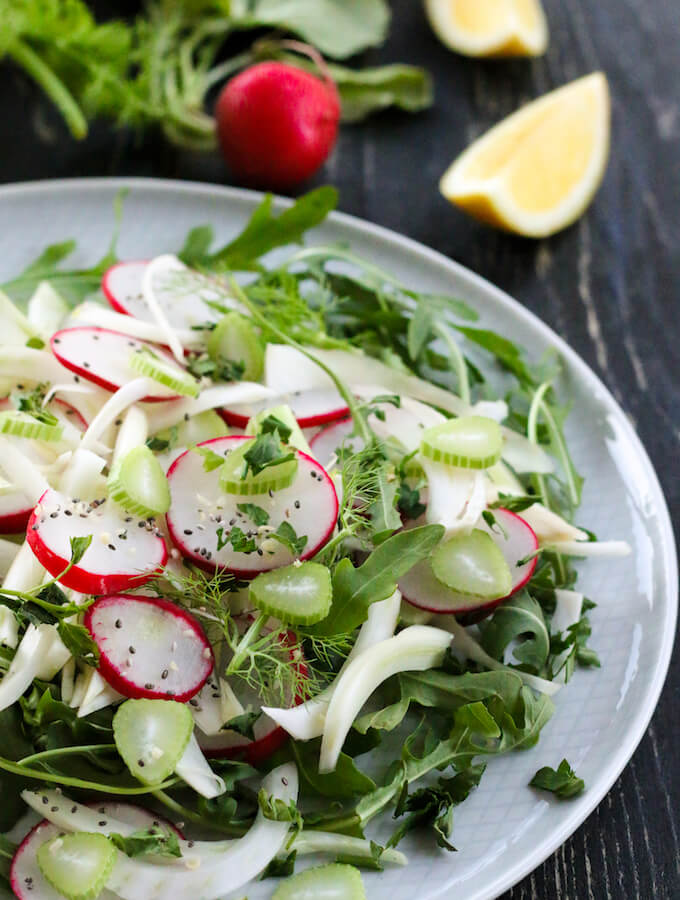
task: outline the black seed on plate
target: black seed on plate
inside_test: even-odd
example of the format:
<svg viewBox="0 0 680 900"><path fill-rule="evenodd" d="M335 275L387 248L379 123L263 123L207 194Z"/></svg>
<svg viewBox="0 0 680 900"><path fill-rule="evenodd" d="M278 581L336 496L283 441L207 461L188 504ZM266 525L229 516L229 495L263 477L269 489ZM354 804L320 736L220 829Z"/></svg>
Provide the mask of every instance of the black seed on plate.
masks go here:
<svg viewBox="0 0 680 900"><path fill-rule="evenodd" d="M53 519L58 517L58 513L56 512L52 512L49 517Z"/></svg>
<svg viewBox="0 0 680 900"><path fill-rule="evenodd" d="M43 804L46 805L50 802L49 801L48 797L44 796L43 795L41 799Z"/></svg>
<svg viewBox="0 0 680 900"><path fill-rule="evenodd" d="M137 762L137 765L141 768L143 768L145 765L144 761L141 759L140 758Z"/></svg>
<svg viewBox="0 0 680 900"><path fill-rule="evenodd" d="M184 415L184 419L185 421L189 421L190 417L189 413L185 413Z"/></svg>
<svg viewBox="0 0 680 900"><path fill-rule="evenodd" d="M145 685L145 689L148 690L153 690L154 686L152 683L146 683Z"/></svg>
<svg viewBox="0 0 680 900"><path fill-rule="evenodd" d="M56 338L52 340L54 344L58 344L60 343L60 339Z"/></svg>
<svg viewBox="0 0 680 900"><path fill-rule="evenodd" d="M56 806L52 806L50 810L53 813L55 813L59 811L59 807L55 805Z"/></svg>
<svg viewBox="0 0 680 900"><path fill-rule="evenodd" d="M91 364L89 362L85 361L84 363L83 361L83 366L88 369L91 368Z"/></svg>
<svg viewBox="0 0 680 900"><path fill-rule="evenodd" d="M105 827L107 824L107 820L100 820L98 823L99 827Z"/></svg>
<svg viewBox="0 0 680 900"><path fill-rule="evenodd" d="M161 679L164 680L168 678L169 673L168 669L164 669L161 675Z"/></svg>
<svg viewBox="0 0 680 900"><path fill-rule="evenodd" d="M191 529L184 529L184 532L182 532L186 535L190 535L193 533Z"/></svg>
<svg viewBox="0 0 680 900"><path fill-rule="evenodd" d="M118 618L115 622L115 628L119 629L122 628L122 621L119 619Z"/></svg>
<svg viewBox="0 0 680 900"><path fill-rule="evenodd" d="M261 548L257 548L257 555L259 556L263 556L264 552Z"/></svg>
<svg viewBox="0 0 680 900"><path fill-rule="evenodd" d="M115 545L111 544L108 544L107 546L109 550L115 551L116 549Z"/></svg>
<svg viewBox="0 0 680 900"><path fill-rule="evenodd" d="M301 504L299 500L295 500L294 503L295 510L296 509L300 509Z"/></svg>
<svg viewBox="0 0 680 900"><path fill-rule="evenodd" d="M80 382L80 378L78 375L74 375L74 382L78 383Z"/></svg>
<svg viewBox="0 0 680 900"><path fill-rule="evenodd" d="M74 805L70 810L72 814L78 813L77 812L78 808L77 805Z"/></svg>
<svg viewBox="0 0 680 900"><path fill-rule="evenodd" d="M122 425L122 420L121 418L117 418L114 422L115 425L118 426Z"/></svg>
<svg viewBox="0 0 680 900"><path fill-rule="evenodd" d="M136 653L136 649L134 646L130 645L128 649L130 654L133 655Z"/></svg>
<svg viewBox="0 0 680 900"><path fill-rule="evenodd" d="M72 511L68 510L66 510L64 511L66 516L72 516Z"/></svg>

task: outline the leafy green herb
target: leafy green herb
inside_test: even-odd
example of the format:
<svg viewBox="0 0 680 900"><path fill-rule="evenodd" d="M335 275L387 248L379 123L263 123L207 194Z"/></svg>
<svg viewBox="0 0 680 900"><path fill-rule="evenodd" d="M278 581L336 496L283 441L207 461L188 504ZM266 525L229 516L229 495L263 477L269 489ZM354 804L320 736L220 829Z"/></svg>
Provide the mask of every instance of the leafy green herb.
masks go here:
<svg viewBox="0 0 680 900"><path fill-rule="evenodd" d="M342 559L336 567L333 577L333 602L328 617L311 628L314 634L335 634L351 632L365 621L369 606L373 603L386 599L395 591L397 581L417 563L429 556L444 535L444 528L439 525L425 525L393 535L377 547L360 567L356 568L348 558Z"/></svg>
<svg viewBox="0 0 680 900"><path fill-rule="evenodd" d="M293 851L284 857L275 856L260 875L260 880L264 880L271 877L278 878L288 877L295 873L295 863L297 855L297 851Z"/></svg>
<svg viewBox="0 0 680 900"><path fill-rule="evenodd" d="M481 644L488 653L495 658L501 660L505 650L513 641L519 639L520 643L512 649L514 658L538 674L546 664L550 650L550 636L541 607L537 601L533 599L527 591L521 591L499 606L491 617L482 625Z"/></svg>
<svg viewBox="0 0 680 900"><path fill-rule="evenodd" d="M234 525L231 529L225 532L222 527L216 529L217 541L217 550L218 552L231 543L234 552L251 553L257 550L257 545L254 539L246 535L241 528Z"/></svg>
<svg viewBox="0 0 680 900"><path fill-rule="evenodd" d="M245 371L245 363L242 361L231 360L220 357L217 361L209 357L195 356L190 358L187 364L187 370L197 378L207 377L224 382L238 381L242 379Z"/></svg>
<svg viewBox="0 0 680 900"><path fill-rule="evenodd" d="M258 794L258 806L264 817L271 820L282 822L290 822L293 830L298 831L302 829L303 825L303 821L302 816L294 800L287 803L279 798L268 795L263 787Z"/></svg>
<svg viewBox="0 0 680 900"><path fill-rule="evenodd" d="M164 439L154 436L155 437L148 438L146 442L146 446L153 451L160 453L164 452L170 448L170 439Z"/></svg>
<svg viewBox="0 0 680 900"><path fill-rule="evenodd" d="M70 547L71 551L70 564L72 566L77 566L82 559L86 551L92 543L93 537L94 536L90 535L79 537L70 537Z"/></svg>
<svg viewBox="0 0 680 900"><path fill-rule="evenodd" d="M250 518L257 527L268 524L270 517L269 513L260 506L250 502L246 503L237 504L237 509L242 513Z"/></svg>
<svg viewBox="0 0 680 900"><path fill-rule="evenodd" d="M180 858L182 854L177 833L171 829L154 826L147 829L139 830L125 836L114 832L109 835L110 839L118 849L131 858L150 855L172 858Z"/></svg>
<svg viewBox="0 0 680 900"><path fill-rule="evenodd" d="M465 326L455 325L456 329L468 339L493 355L499 364L517 377L521 384L534 387L537 383L536 377L524 360L522 350L515 344L508 339L490 330L478 329Z"/></svg>
<svg viewBox="0 0 680 900"><path fill-rule="evenodd" d="M272 434L277 435L282 442L287 443L290 439L293 430L279 418L272 414L269 414L261 420L258 425L258 433L263 434Z"/></svg>
<svg viewBox="0 0 680 900"><path fill-rule="evenodd" d="M203 467L204 471L209 472L213 471L221 467L224 463L225 457L217 453L208 447L201 447L199 446L193 449L203 457Z"/></svg>
<svg viewBox="0 0 680 900"><path fill-rule="evenodd" d="M399 485L399 491L397 501L397 508L406 519L413 520L417 519L425 512L426 507L420 500L420 492L417 488L413 488L405 481L401 481Z"/></svg>
<svg viewBox="0 0 680 900"><path fill-rule="evenodd" d="M510 495L499 492L498 500L490 505L490 509L504 508L511 512L520 513L533 505L537 502L537 497L530 495L521 495L523 496Z"/></svg>
<svg viewBox="0 0 680 900"><path fill-rule="evenodd" d="M553 793L560 799L570 799L582 793L585 788L585 782L575 774L567 760L563 758L556 771L547 766L538 770L530 782L530 786Z"/></svg>
<svg viewBox="0 0 680 900"><path fill-rule="evenodd" d="M422 788L409 795L407 782L397 803L394 814L395 819L408 813L405 819L395 831L388 842L388 846L395 847L407 833L417 827L432 827L435 832L438 846L454 852L456 848L450 842L453 826L453 809L466 799L474 788L478 786L486 767L484 764L467 767L452 777L448 778L440 777L434 787Z"/></svg>
<svg viewBox="0 0 680 900"><path fill-rule="evenodd" d="M31 393L20 395L17 399L17 409L28 414L39 421L53 426L58 424L58 419L43 406L48 386L44 384L38 384Z"/></svg>
<svg viewBox="0 0 680 900"><path fill-rule="evenodd" d="M315 794L332 799L345 800L368 793L375 789L375 782L358 768L350 756L344 753L340 754L336 768L332 773L320 774L318 770L320 739L307 742L291 742L291 751L304 784L308 786Z"/></svg>
<svg viewBox="0 0 680 900"><path fill-rule="evenodd" d="M243 455L246 464L244 474L245 478L249 471L255 476L267 468L278 465L295 459L295 453L291 451L284 451L277 431L266 433L260 433L251 443Z"/></svg>
<svg viewBox="0 0 680 900"><path fill-rule="evenodd" d="M16 850L16 845L9 840L5 835L0 834L0 878L9 883L10 870L12 861Z"/></svg>
<svg viewBox="0 0 680 900"><path fill-rule="evenodd" d="M65 621L61 621L58 626L59 636L67 648L75 658L90 666L97 667L99 662L100 655L99 648L92 638L89 631L81 625Z"/></svg>
<svg viewBox="0 0 680 900"><path fill-rule="evenodd" d="M251 710L244 713L231 719L223 725L223 730L229 730L234 731L243 736L252 740L256 739L253 732L253 727L255 723L260 717L261 713L259 711Z"/></svg>
<svg viewBox="0 0 680 900"><path fill-rule="evenodd" d="M275 531L268 534L268 538L276 540L288 549L296 558L301 555L308 542L308 537L305 535L298 536L292 525L288 522L284 520L280 524Z"/></svg>

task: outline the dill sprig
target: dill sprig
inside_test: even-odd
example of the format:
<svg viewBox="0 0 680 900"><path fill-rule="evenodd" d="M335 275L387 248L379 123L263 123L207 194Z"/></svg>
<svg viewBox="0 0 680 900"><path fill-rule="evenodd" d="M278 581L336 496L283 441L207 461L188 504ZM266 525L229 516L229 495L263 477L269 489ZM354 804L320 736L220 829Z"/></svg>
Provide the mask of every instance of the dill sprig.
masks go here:
<svg viewBox="0 0 680 900"><path fill-rule="evenodd" d="M204 623L217 653L219 675L236 679L256 693L264 705L288 706L297 698L313 696L325 687L333 673L348 654L353 644L353 636L345 634L326 636L310 636L279 624L273 619L263 622L253 616L247 597L247 584L228 573L220 572L210 574L185 566L181 573L169 568L149 585L157 594L188 608ZM252 629L252 639L244 643L244 636Z"/></svg>

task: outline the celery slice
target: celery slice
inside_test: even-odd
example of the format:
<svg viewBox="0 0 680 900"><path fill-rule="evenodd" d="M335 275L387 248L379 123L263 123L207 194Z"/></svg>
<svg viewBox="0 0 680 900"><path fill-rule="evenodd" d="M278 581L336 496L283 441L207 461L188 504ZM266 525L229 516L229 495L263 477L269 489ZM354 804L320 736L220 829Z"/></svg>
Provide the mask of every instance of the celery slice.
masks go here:
<svg viewBox="0 0 680 900"><path fill-rule="evenodd" d="M503 447L502 431L498 423L491 419L480 416L465 416L430 427L423 432L420 447L422 454L433 461L464 468L481 469L489 468L500 460Z"/></svg>
<svg viewBox="0 0 680 900"><path fill-rule="evenodd" d="M432 568L437 579L446 586L457 592L491 600L507 596L512 588L512 577L508 564L499 548L487 532L476 529L469 534L460 534L446 540L435 549L431 560Z"/></svg>
<svg viewBox="0 0 680 900"><path fill-rule="evenodd" d="M160 464L150 449L143 445L129 450L113 467L108 480L108 490L110 498L129 513L142 518L146 518L167 512L170 506L170 491L166 477Z"/></svg>
<svg viewBox="0 0 680 900"><path fill-rule="evenodd" d="M31 439L49 442L58 441L62 438L62 425L45 423L24 412L18 410L0 411L0 433L22 438Z"/></svg>
<svg viewBox="0 0 680 900"><path fill-rule="evenodd" d="M117 854L113 844L106 836L94 833L77 832L54 837L40 846L36 855L39 868L48 883L68 900L95 900L103 889L113 869Z"/></svg>
<svg viewBox="0 0 680 900"><path fill-rule="evenodd" d="M163 359L145 348L141 351L136 351L131 354L130 361L131 368L137 373L153 380L174 391L178 394L191 397L198 397L200 390L199 383L187 372L169 360Z"/></svg>
<svg viewBox="0 0 680 900"><path fill-rule="evenodd" d="M174 772L186 749L193 731L193 718L187 705L173 701L142 699L130 699L120 706L113 719L114 738L118 751L133 775L145 784L155 784L161 782Z"/></svg>
<svg viewBox="0 0 680 900"><path fill-rule="evenodd" d="M332 588L330 572L326 566L312 562L305 562L299 565L292 565L259 574L250 584L250 600L255 607L287 624L310 625L320 621L329 614L332 596Z"/></svg>
<svg viewBox="0 0 680 900"><path fill-rule="evenodd" d="M272 900L367 900L359 870L353 866L341 863L333 863L328 865L308 869L288 878L280 884L272 896Z"/></svg>
<svg viewBox="0 0 680 900"><path fill-rule="evenodd" d="M253 445L254 441L244 442L227 455L220 473L220 487L225 493L243 496L263 494L282 490L290 486L293 482L297 473L298 464L296 459L291 459L284 462L266 467L256 474L249 473L245 475L246 465L245 455Z"/></svg>

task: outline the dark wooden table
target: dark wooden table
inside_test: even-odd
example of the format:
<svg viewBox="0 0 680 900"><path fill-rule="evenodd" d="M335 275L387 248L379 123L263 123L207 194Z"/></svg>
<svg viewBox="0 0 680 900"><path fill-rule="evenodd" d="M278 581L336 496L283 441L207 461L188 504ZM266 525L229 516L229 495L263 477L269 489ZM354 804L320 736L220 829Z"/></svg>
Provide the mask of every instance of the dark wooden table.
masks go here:
<svg viewBox="0 0 680 900"><path fill-rule="evenodd" d="M657 468L674 519L680 519L680 478L677 467L680 426L680 160L680 11L676 0L544 0L553 37L548 55L539 61L478 62L449 54L431 34L418 1L396 1L391 39L384 49L366 54L367 65L399 59L428 66L436 81L436 106L418 117L387 112L364 125L344 128L334 155L317 181L331 181L339 187L342 209L399 231L449 255L507 290L556 329L602 377L634 422ZM596 68L607 72L613 93L613 152L605 183L589 213L574 227L549 241L533 242L486 230L452 209L437 193L437 180L449 162L471 139L526 100ZM676 652L666 687L648 733L618 782L589 819L557 853L505 896L505 900L556 898L560 900L662 900L680 897L680 822L680 756L677 745L680 710L680 658ZM0 67L0 182L89 175L145 175L229 182L219 159L179 155L153 139L140 144L101 125L80 145L69 140L59 122L24 79Z"/></svg>

